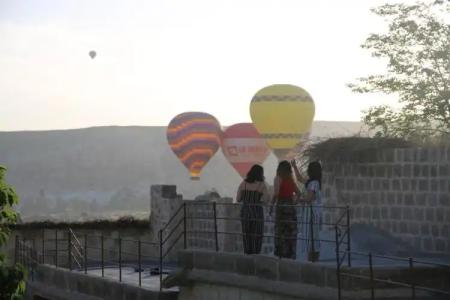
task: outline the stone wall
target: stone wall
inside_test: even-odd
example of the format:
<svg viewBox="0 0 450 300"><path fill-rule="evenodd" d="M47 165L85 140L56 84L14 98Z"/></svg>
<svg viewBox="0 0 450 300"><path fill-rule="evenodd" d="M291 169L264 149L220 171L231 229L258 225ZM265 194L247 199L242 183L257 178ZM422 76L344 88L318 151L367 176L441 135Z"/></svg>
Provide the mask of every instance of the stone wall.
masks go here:
<svg viewBox="0 0 450 300"><path fill-rule="evenodd" d="M369 223L403 239L420 251L431 253L450 253L450 148L406 148L386 150L369 153L352 161L323 162L324 176L323 180L325 205L349 205L352 210L352 222ZM324 214L326 221L335 216L329 212Z"/></svg>

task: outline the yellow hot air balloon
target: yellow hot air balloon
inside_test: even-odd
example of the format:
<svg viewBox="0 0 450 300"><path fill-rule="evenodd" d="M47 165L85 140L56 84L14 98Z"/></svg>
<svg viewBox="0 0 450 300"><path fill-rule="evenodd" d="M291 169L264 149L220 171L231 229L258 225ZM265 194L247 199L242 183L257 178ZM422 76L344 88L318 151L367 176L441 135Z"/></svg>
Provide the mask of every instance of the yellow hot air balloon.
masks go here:
<svg viewBox="0 0 450 300"><path fill-rule="evenodd" d="M250 112L253 123L259 133L263 136L267 143L279 160L286 159L287 154L299 143L310 130L314 116L315 110L314 102L311 96L303 89L294 85L284 84L276 84L264 88L258 91L253 98L250 105Z"/></svg>

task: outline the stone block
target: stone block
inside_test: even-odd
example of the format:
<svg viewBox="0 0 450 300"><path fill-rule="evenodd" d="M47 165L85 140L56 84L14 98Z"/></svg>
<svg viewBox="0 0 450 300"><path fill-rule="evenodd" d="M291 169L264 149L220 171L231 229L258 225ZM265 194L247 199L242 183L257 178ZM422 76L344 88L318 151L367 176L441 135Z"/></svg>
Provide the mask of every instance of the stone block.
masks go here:
<svg viewBox="0 0 450 300"><path fill-rule="evenodd" d="M365 206L363 209L363 218L366 219L370 219L371 215L371 208L369 206Z"/></svg>
<svg viewBox="0 0 450 300"><path fill-rule="evenodd" d="M441 179L439 182L439 188L440 192L447 192L448 186L449 186L448 183L448 179Z"/></svg>
<svg viewBox="0 0 450 300"><path fill-rule="evenodd" d="M274 257L256 255L254 258L255 260L255 275L261 278L272 280L277 280L279 276L278 275L278 259Z"/></svg>
<svg viewBox="0 0 450 300"><path fill-rule="evenodd" d="M247 256L238 256L236 259L236 270L238 274L245 275L254 276L255 274L255 264L254 257L249 255L245 255Z"/></svg>
<svg viewBox="0 0 450 300"><path fill-rule="evenodd" d="M414 194L410 193L405 193L404 196L404 204L408 206L412 206L415 205L414 196Z"/></svg>
<svg viewBox="0 0 450 300"><path fill-rule="evenodd" d="M417 194L416 197L416 204L420 206L425 206L427 201L426 200L426 195L424 194Z"/></svg>
<svg viewBox="0 0 450 300"><path fill-rule="evenodd" d="M430 175L430 167L427 165L423 165L421 168L421 176L424 177L429 177Z"/></svg>
<svg viewBox="0 0 450 300"><path fill-rule="evenodd" d="M450 170L449 165L440 165L439 168L439 176L443 177L447 177L450 176Z"/></svg>
<svg viewBox="0 0 450 300"><path fill-rule="evenodd" d="M436 221L439 222L443 222L444 220L444 210L442 209L437 209L435 213L436 213Z"/></svg>
<svg viewBox="0 0 450 300"><path fill-rule="evenodd" d="M414 165L413 168L413 176L416 177L421 177L421 167L418 165Z"/></svg>
<svg viewBox="0 0 450 300"><path fill-rule="evenodd" d="M430 177L434 177L438 176L438 170L437 166L434 165L430 166L430 170L429 168L430 174L429 172Z"/></svg>
<svg viewBox="0 0 450 300"><path fill-rule="evenodd" d="M194 253L191 251L181 251L179 252L178 253L178 266L182 267L183 268L192 269L194 266Z"/></svg>
<svg viewBox="0 0 450 300"><path fill-rule="evenodd" d="M434 210L435 212L434 208L426 208L426 220L428 221L432 221L430 222L434 221L435 217Z"/></svg>
<svg viewBox="0 0 450 300"><path fill-rule="evenodd" d="M388 217L388 207L381 207L381 216L383 219L387 219Z"/></svg>
<svg viewBox="0 0 450 300"><path fill-rule="evenodd" d="M447 193L441 193L439 196L439 202L441 206L445 206L449 207L450 205L450 195Z"/></svg>
<svg viewBox="0 0 450 300"><path fill-rule="evenodd" d="M400 191L401 189L401 187L400 180L396 179L395 178L392 182L392 189L395 191Z"/></svg>
<svg viewBox="0 0 450 300"><path fill-rule="evenodd" d="M375 219L380 219L380 208L378 207L373 207L372 210L372 218Z"/></svg>
<svg viewBox="0 0 450 300"><path fill-rule="evenodd" d="M420 180L419 181L419 186L418 184L419 190L420 191L428 191L429 189L429 184L428 180L422 179Z"/></svg>
<svg viewBox="0 0 450 300"><path fill-rule="evenodd" d="M220 255L216 257L214 269L218 271L225 272L235 272L236 268L236 261L237 255L233 254L225 253L220 253Z"/></svg>
<svg viewBox="0 0 450 300"><path fill-rule="evenodd" d="M414 235L418 235L420 231L419 228L419 224L415 222L411 222L410 224L409 222L409 233L413 234Z"/></svg>
<svg viewBox="0 0 450 300"><path fill-rule="evenodd" d="M413 209L410 207L403 207L403 219L406 220L414 220L413 213Z"/></svg>
<svg viewBox="0 0 450 300"><path fill-rule="evenodd" d="M404 234L407 233L408 233L408 223L403 221L404 222L400 222L400 233Z"/></svg>
<svg viewBox="0 0 450 300"><path fill-rule="evenodd" d="M390 188L390 180L386 179L383 179L382 181L382 185L381 187L383 190L388 191Z"/></svg>
<svg viewBox="0 0 450 300"><path fill-rule="evenodd" d="M403 165L402 169L402 173L403 177L407 177L407 178L411 177L412 173L412 166L408 164L407 165Z"/></svg>
<svg viewBox="0 0 450 300"><path fill-rule="evenodd" d="M300 270L301 266L300 266L296 263L295 262L294 264L292 260L284 259L280 259L278 262L278 267L279 279L280 281L293 282L299 283L301 280L301 274Z"/></svg>
<svg viewBox="0 0 450 300"><path fill-rule="evenodd" d="M326 278L325 277L326 275L324 271L323 267L321 267L317 264L313 263L303 263L300 269L301 274L302 282L310 284L312 284L320 286L324 286Z"/></svg>
<svg viewBox="0 0 450 300"><path fill-rule="evenodd" d="M414 160L413 149L405 149L404 152L404 161L407 162L412 162Z"/></svg>
<svg viewBox="0 0 450 300"><path fill-rule="evenodd" d="M399 207L390 207L390 217L391 219L395 219L400 220L401 218L401 208Z"/></svg>
<svg viewBox="0 0 450 300"><path fill-rule="evenodd" d="M420 226L420 231L422 236L425 236L430 234L430 225L427 223L422 223Z"/></svg>
<svg viewBox="0 0 450 300"><path fill-rule="evenodd" d="M204 251L196 251L194 254L194 268L203 269L213 269L215 264L215 253Z"/></svg>
<svg viewBox="0 0 450 300"><path fill-rule="evenodd" d="M375 190L379 190L381 187L381 180L379 179L374 179L373 182L373 187Z"/></svg>
<svg viewBox="0 0 450 300"><path fill-rule="evenodd" d="M434 237L439 237L439 226L437 225L431 225L431 235Z"/></svg>
<svg viewBox="0 0 450 300"><path fill-rule="evenodd" d="M401 165L395 165L392 167L393 173L393 177L397 177L397 178L402 176L402 169Z"/></svg>
<svg viewBox="0 0 450 300"><path fill-rule="evenodd" d="M411 191L413 191L413 192L418 190L418 181L416 179L412 179L410 180L411 186Z"/></svg>
<svg viewBox="0 0 450 300"><path fill-rule="evenodd" d="M424 240L423 238L423 242L424 250L427 251L433 251L433 240L430 238L425 238Z"/></svg>
<svg viewBox="0 0 450 300"><path fill-rule="evenodd" d="M441 239L436 239L435 242L436 251L441 252L445 252L446 250L446 244L445 240Z"/></svg>
<svg viewBox="0 0 450 300"><path fill-rule="evenodd" d="M441 225L441 228L440 235L445 238L446 237L450 237L450 224L445 224Z"/></svg>
<svg viewBox="0 0 450 300"><path fill-rule="evenodd" d="M376 177L385 177L386 172L384 171L386 171L383 165L377 165L375 168L375 173Z"/></svg>
<svg viewBox="0 0 450 300"><path fill-rule="evenodd" d="M424 219L424 210L421 208L416 208L418 207L414 208L414 218L418 221L423 221Z"/></svg>
<svg viewBox="0 0 450 300"><path fill-rule="evenodd" d="M429 184L430 182L430 187L429 185L430 191L435 192L439 190L439 184L438 180L437 180L433 178L434 179L430 179Z"/></svg>

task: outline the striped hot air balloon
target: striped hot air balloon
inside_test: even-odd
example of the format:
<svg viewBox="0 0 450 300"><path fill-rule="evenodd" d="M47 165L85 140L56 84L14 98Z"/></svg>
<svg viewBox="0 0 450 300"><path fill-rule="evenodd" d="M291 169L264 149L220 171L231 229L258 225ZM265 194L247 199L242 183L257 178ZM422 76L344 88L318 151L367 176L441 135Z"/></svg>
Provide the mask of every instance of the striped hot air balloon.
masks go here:
<svg viewBox="0 0 450 300"><path fill-rule="evenodd" d="M303 140L305 136L310 130L314 116L315 108L313 100L309 94L303 89L294 85L282 84L277 84L266 87L258 91L253 98L250 105L250 112L253 123L257 129L279 160L286 159L288 154L297 144Z"/></svg>
<svg viewBox="0 0 450 300"><path fill-rule="evenodd" d="M186 112L178 115L172 119L168 126L167 133L167 139L170 147L175 154L190 172L191 179L198 180L202 169L216 152L219 148L221 143L221 135L222 133L220 125L216 118L206 113L200 112Z"/></svg>
<svg viewBox="0 0 450 300"><path fill-rule="evenodd" d="M244 178L251 167L255 164L262 164L270 153L270 150L252 123L238 123L229 127L224 131L222 141L222 150L228 161L240 175Z"/></svg>

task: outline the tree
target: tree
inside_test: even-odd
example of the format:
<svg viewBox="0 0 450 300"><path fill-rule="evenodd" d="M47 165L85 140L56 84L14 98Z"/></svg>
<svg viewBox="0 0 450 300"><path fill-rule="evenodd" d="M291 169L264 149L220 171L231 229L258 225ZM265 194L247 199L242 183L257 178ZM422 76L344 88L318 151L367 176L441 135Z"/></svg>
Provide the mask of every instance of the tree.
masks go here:
<svg viewBox="0 0 450 300"><path fill-rule="evenodd" d="M19 199L13 187L7 184L5 180L6 167L0 165L0 247L7 242L10 232L10 225L16 223L18 216L13 207L18 204ZM25 270L21 265L9 266L6 263L5 256L0 253L0 282L2 283L0 286L0 299L20 299L24 293L25 285Z"/></svg>
<svg viewBox="0 0 450 300"><path fill-rule="evenodd" d="M397 95L402 108L396 109L386 105L373 107L364 113L363 120L372 130L376 130L378 136L395 137L424 140L450 134L450 27L448 15L450 11L450 2L439 0L432 2L418 2L412 5L400 4L386 4L371 10L377 15L384 18L389 24L387 32L380 34L370 34L361 47L370 50L373 57L384 59L387 65L385 73L358 78L356 83L348 84L352 90L359 93L378 92Z"/></svg>

